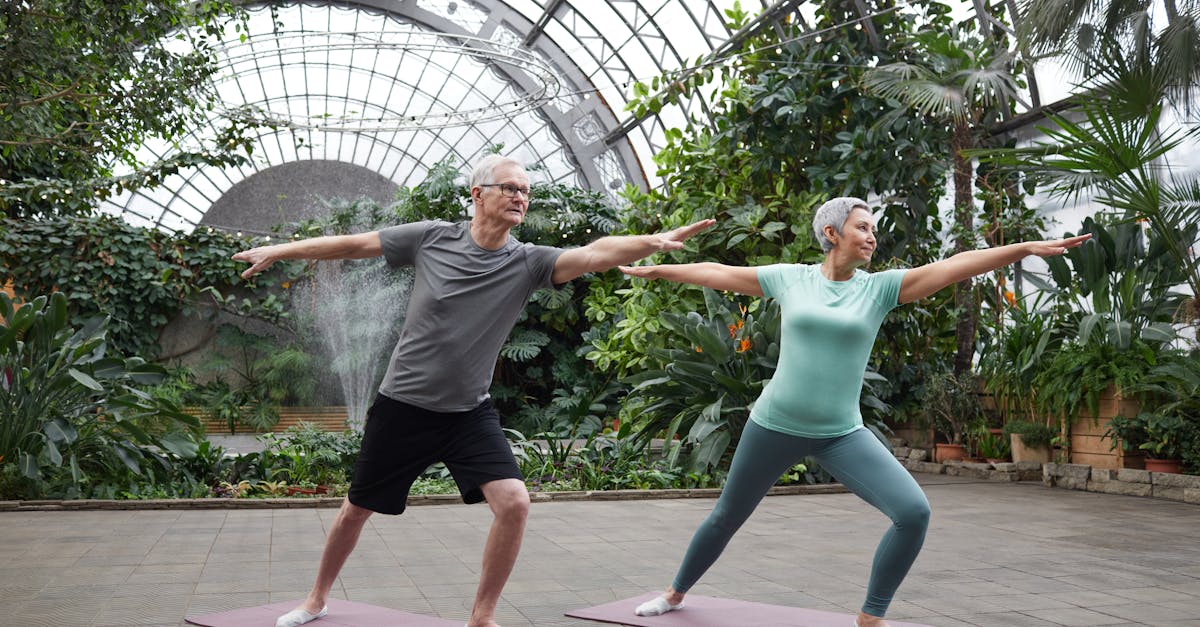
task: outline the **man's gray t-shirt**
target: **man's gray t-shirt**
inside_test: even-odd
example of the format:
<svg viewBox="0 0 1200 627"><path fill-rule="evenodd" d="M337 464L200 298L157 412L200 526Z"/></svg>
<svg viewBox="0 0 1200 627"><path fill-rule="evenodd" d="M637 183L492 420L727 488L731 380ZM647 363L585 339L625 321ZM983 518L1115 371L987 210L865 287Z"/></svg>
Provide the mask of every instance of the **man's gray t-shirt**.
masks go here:
<svg viewBox="0 0 1200 627"><path fill-rule="evenodd" d="M381 229L380 236L384 258L391 267L414 265L415 276L404 324L379 392L387 397L432 411L454 412L471 410L487 399L498 353L512 330L523 307L536 289L552 286L553 267L562 249L519 242L511 236L499 250L481 249L470 235L469 222L422 221Z"/></svg>

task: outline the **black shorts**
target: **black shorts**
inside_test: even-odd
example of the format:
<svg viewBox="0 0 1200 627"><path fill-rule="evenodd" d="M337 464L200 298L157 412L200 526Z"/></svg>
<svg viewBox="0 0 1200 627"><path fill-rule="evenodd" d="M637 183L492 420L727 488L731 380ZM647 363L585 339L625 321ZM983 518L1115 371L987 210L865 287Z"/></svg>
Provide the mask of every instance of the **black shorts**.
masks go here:
<svg viewBox="0 0 1200 627"><path fill-rule="evenodd" d="M361 451L356 463L348 497L352 504L380 513L396 515L404 511L409 491L415 480L430 466L439 461L445 463L456 483L465 503L476 503L485 500L480 486L491 481L512 478L523 480L523 476L501 427L498 414L489 399L471 411L446 413L429 411L379 394L369 411L364 428Z"/></svg>

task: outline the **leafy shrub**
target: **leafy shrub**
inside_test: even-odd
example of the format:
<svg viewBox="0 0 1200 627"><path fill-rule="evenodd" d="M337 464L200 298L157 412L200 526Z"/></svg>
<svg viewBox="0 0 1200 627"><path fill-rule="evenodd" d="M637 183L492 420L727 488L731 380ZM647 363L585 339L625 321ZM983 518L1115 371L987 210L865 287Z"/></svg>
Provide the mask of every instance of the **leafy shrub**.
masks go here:
<svg viewBox="0 0 1200 627"><path fill-rule="evenodd" d="M108 354L105 318L92 318L77 329L70 324L66 295L57 292L18 306L5 294L0 294L0 387L0 461L16 465L23 476L36 482L40 490L78 494L90 484L125 481L130 474L150 478L156 473L169 474L173 458L187 458L194 455L196 434L186 429L198 429L198 422L169 403L143 390L163 380L166 371L137 357L122 357Z"/></svg>

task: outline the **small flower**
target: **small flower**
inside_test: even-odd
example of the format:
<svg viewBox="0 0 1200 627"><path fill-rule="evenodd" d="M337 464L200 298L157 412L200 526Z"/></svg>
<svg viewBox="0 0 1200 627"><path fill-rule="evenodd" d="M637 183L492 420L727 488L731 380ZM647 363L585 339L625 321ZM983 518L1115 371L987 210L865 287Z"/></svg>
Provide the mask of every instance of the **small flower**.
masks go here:
<svg viewBox="0 0 1200 627"><path fill-rule="evenodd" d="M696 346L694 350L698 353L703 353L703 351L700 346Z"/></svg>
<svg viewBox="0 0 1200 627"><path fill-rule="evenodd" d="M746 351L750 349L752 345L751 341L747 338L742 338L739 343L736 352L741 353Z"/></svg>
<svg viewBox="0 0 1200 627"><path fill-rule="evenodd" d="M281 284L282 289L290 289L290 281L286 281Z"/></svg>
<svg viewBox="0 0 1200 627"><path fill-rule="evenodd" d="M1016 306L1016 300L1014 292L1006 290L1004 294L1005 299L1010 306Z"/></svg>

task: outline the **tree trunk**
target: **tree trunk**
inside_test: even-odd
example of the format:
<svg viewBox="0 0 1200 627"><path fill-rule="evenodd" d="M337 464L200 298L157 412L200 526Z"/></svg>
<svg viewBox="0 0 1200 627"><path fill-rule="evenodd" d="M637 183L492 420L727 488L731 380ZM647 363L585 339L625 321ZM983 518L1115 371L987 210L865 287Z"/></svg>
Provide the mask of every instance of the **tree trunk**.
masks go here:
<svg viewBox="0 0 1200 627"><path fill-rule="evenodd" d="M952 141L955 220L958 233L955 242L955 253L964 252L973 248L971 235L974 230L974 210L971 161L964 156L963 151L971 147L971 132L967 121L956 122ZM971 279L966 279L955 285L955 305L959 315L955 333L957 350L952 371L957 376L969 371L972 365L978 314L978 306Z"/></svg>

